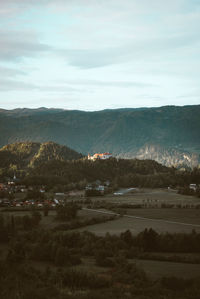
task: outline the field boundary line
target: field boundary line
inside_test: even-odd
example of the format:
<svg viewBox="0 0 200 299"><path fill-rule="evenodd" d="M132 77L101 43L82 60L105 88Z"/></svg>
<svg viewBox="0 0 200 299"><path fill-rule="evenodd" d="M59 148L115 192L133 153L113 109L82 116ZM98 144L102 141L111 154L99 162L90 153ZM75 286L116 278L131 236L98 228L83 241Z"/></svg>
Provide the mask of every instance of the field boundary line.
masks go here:
<svg viewBox="0 0 200 299"><path fill-rule="evenodd" d="M104 214L120 216L142 220L146 220L159 222L163 222L171 224L185 225L186 226L200 227L200 225L199 224L195 224L180 222L168 220L162 219L156 219L144 217L137 216L125 214L121 215L121 214L108 211L93 209L86 208L82 208L82 210L84 210L96 212Z"/></svg>

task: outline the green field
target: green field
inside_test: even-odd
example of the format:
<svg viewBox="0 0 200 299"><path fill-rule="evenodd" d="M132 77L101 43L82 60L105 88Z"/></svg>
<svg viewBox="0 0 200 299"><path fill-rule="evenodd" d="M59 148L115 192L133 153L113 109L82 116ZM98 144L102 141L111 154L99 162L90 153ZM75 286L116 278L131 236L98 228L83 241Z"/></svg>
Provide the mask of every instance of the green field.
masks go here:
<svg viewBox="0 0 200 299"><path fill-rule="evenodd" d="M150 208L148 209L126 209L127 214L136 216L150 218L160 220L174 221L183 223L187 223L196 225L200 225L200 209L192 209L194 208L188 209L166 209L168 208L162 209L154 209Z"/></svg>
<svg viewBox="0 0 200 299"><path fill-rule="evenodd" d="M186 279L197 278L195 277L200 277L200 265L169 262L158 261L146 260L135 260L134 262L148 274L146 275L148 275L154 279L158 279L163 276L171 276L178 277Z"/></svg>
<svg viewBox="0 0 200 299"><path fill-rule="evenodd" d="M90 226L85 227L80 229L79 231L83 231L85 230L89 231L98 235L105 235L107 231L111 234L119 234L127 230L129 230L135 235L142 231L146 228L152 228L159 233L169 232L170 233L189 233L194 229L199 232L200 232L200 225L194 225L196 224L191 225L175 223L170 223L166 222L163 220L151 219L153 220L143 219L139 219L129 218L125 216L118 219L109 222L97 224ZM177 221L179 221L178 216L177 217Z"/></svg>
<svg viewBox="0 0 200 299"><path fill-rule="evenodd" d="M149 276L154 280L158 279L163 276L174 276L186 279L197 278L195 277L200 277L200 265L182 263L168 262L145 260L143 260L133 259L128 261L131 263L134 263L139 267L143 269L147 274ZM95 260L92 258L86 257L82 259L82 264L75 267L74 266L75 269L88 271L92 273L100 273L102 274L107 272L108 270L107 268L99 267L95 264Z"/></svg>
<svg viewBox="0 0 200 299"><path fill-rule="evenodd" d="M124 204L122 203L131 204L141 204L146 203L150 205L172 204L183 205L183 206L187 204L196 205L200 204L200 198L199 198L192 196L178 194L176 190L160 189L146 189L142 188L144 189L139 189L137 190L124 195L111 195L103 197L103 199L107 202L109 202L119 204Z"/></svg>
<svg viewBox="0 0 200 299"><path fill-rule="evenodd" d="M117 196L107 196L103 198L104 203L111 203L115 208L124 204L142 204L146 201L148 203L147 207L142 209L120 208L120 212L125 215L119 219L114 220L108 223L103 223L90 226L81 229L81 231L85 230L89 230L89 231L99 235L103 235L107 232L114 234L118 234L128 229L134 234L136 234L142 231L146 228L152 228L160 233L169 232L171 233L180 232L190 233L194 229L199 232L200 230L200 209L195 207L200 204L200 199L192 196L181 195L172 190L160 189L143 189L134 193ZM161 203L168 204L178 205L180 208L161 208ZM93 202L96 203L100 198L93 198ZM91 210L87 213L97 213Z"/></svg>
<svg viewBox="0 0 200 299"><path fill-rule="evenodd" d="M160 233L164 232L168 232L172 233L177 232L190 232L194 229L200 232L200 209L194 207L200 204L200 198L177 194L174 190L160 189L139 189L135 191L121 196L109 195L102 197L91 198L91 210L80 210L78 213L78 220L84 220L99 217L107 217L111 216L100 212L102 208L100 210L92 206L97 204L105 206L111 203L113 208L127 203L131 208L131 204L140 204L147 203L147 207L136 209L120 207L120 210L116 210L116 212L120 211L125 216L114 220L107 222L86 226L80 229L80 231L87 230L99 235L105 235L107 231L112 234L118 234L128 229L134 234L136 234L142 231L146 228L152 228ZM53 228L59 223L55 220L56 210L51 210L47 217L42 217L40 224L41 227L49 229ZM11 208L9 212L3 212L8 215L12 214L20 216L31 213L28 211L12 211ZM180 208L161 208L161 204L171 204L178 205ZM41 215L43 216L43 212L41 210Z"/></svg>

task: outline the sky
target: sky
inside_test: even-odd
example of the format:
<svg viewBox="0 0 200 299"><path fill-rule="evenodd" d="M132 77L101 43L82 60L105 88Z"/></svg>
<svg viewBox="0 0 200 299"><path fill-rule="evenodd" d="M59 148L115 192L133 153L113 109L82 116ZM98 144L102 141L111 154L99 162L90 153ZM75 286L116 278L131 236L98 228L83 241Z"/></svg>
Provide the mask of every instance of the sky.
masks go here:
<svg viewBox="0 0 200 299"><path fill-rule="evenodd" d="M28 107L28 108L47 107L84 110L88 111L129 107L155 107L167 105L176 105L180 106L200 104L200 0L53 0L0 0L0 108L9 109Z"/></svg>

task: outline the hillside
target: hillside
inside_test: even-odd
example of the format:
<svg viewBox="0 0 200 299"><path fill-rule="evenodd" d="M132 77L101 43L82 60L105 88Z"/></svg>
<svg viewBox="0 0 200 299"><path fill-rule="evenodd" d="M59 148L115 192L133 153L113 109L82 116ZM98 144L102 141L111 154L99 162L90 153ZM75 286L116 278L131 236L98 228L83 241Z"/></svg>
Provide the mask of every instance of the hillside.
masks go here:
<svg viewBox="0 0 200 299"><path fill-rule="evenodd" d="M39 108L41 109L17 109L11 111L5 110L0 110L0 146L18 141L22 142L26 141L45 142L51 140L57 143L69 146L75 150L84 154L106 151L112 152L114 156L129 158L137 157L141 159L152 158L161 163L169 166L174 165L185 165L191 167L198 165L200 161L199 155L200 151L200 105L183 107L169 106L157 108L127 109L104 110L95 112L73 111Z"/></svg>
<svg viewBox="0 0 200 299"><path fill-rule="evenodd" d="M181 167L185 168L189 167L191 168L195 167L200 164L200 155L197 153L193 153L188 151L178 150L177 147L172 148L168 147L161 146L157 144L147 144L137 150L134 150L131 152L123 154L118 155L118 157L123 158L129 158L134 157L138 159L151 159L156 161L164 165L178 167L176 168L181 168Z"/></svg>
<svg viewBox="0 0 200 299"><path fill-rule="evenodd" d="M42 163L52 160L58 160L63 161L75 159L78 159L82 157L82 155L69 148L65 146L60 145L53 142L40 143L34 142L16 142L18 143L10 144L5 146L0 149L0 168L3 168L13 166L17 168L22 169L32 166L36 166Z"/></svg>

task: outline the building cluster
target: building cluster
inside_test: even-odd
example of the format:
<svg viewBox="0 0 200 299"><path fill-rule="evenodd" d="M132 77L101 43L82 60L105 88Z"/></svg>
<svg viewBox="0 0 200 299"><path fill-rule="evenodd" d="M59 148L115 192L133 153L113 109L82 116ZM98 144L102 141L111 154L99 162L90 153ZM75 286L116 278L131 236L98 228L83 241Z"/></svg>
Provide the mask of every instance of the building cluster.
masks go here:
<svg viewBox="0 0 200 299"><path fill-rule="evenodd" d="M96 153L93 155L88 154L88 160L92 160L94 161L98 159L104 160L108 159L112 157L112 154L107 152L103 153Z"/></svg>
<svg viewBox="0 0 200 299"><path fill-rule="evenodd" d="M190 184L189 187L190 189L196 192L199 187L197 184Z"/></svg>
<svg viewBox="0 0 200 299"><path fill-rule="evenodd" d="M40 186L37 190L39 194L40 194L42 195L37 198L29 198L28 194L35 191L35 187L31 186L28 187L24 185L17 184L17 180L15 177L11 180L9 180L5 183L0 183L0 207L27 207L31 206L42 207L46 205L53 207L57 205L56 199L47 199L43 196L42 196L45 192L45 186Z"/></svg>
<svg viewBox="0 0 200 299"><path fill-rule="evenodd" d="M101 182L100 180L96 180L95 182L87 184L87 186L85 188L86 191L94 191L94 190L99 192L99 193L103 195L110 185L110 181Z"/></svg>
<svg viewBox="0 0 200 299"><path fill-rule="evenodd" d="M20 185L17 179L11 179L4 183L0 182L0 207L18 207L27 208L32 206L36 207L41 208L45 206L49 206L51 208L64 204L67 198L72 197L83 197L86 190L72 190L64 193L62 192L53 193L51 196L47 193L44 186L30 186Z"/></svg>

